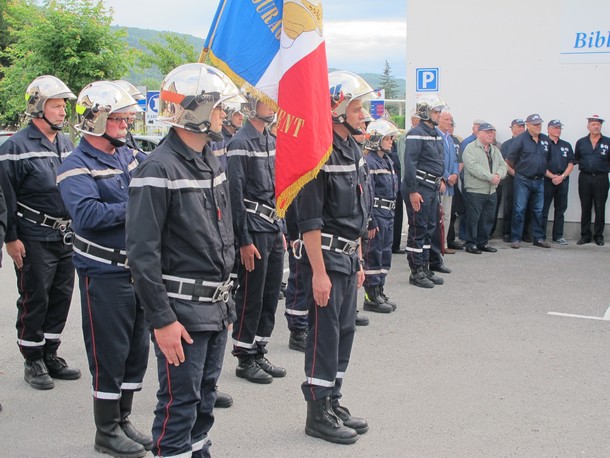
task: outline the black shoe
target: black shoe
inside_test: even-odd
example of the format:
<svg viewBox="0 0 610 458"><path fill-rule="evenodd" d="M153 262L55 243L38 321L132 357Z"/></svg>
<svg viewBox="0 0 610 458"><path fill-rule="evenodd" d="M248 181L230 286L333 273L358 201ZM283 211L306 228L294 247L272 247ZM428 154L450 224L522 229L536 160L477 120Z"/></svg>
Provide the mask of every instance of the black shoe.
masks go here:
<svg viewBox="0 0 610 458"><path fill-rule="evenodd" d="M381 288L380 293L381 291L381 296L385 301L385 303L392 307L392 310L395 311L397 307L397 304L389 299L389 297L385 294L383 286L381 286Z"/></svg>
<svg viewBox="0 0 610 458"><path fill-rule="evenodd" d="M546 240L538 239L540 240L535 240L533 243L534 246L545 248L551 248L551 246Z"/></svg>
<svg viewBox="0 0 610 458"><path fill-rule="evenodd" d="M288 345L290 349L302 352L305 352L306 343L307 335L307 330L303 329L298 329L296 330L292 330L290 333L289 341Z"/></svg>
<svg viewBox="0 0 610 458"><path fill-rule="evenodd" d="M392 307L388 304L386 304L384 299L380 293L381 290L379 286L376 286L371 288L365 288L365 292L363 309L367 311L378 313L389 313L393 311Z"/></svg>
<svg viewBox="0 0 610 458"><path fill-rule="evenodd" d="M467 245L465 249L466 252L473 254L481 254L481 252L476 246L472 245Z"/></svg>
<svg viewBox="0 0 610 458"><path fill-rule="evenodd" d="M505 234L503 237L503 241L507 243L510 243L511 241L511 235L509 234Z"/></svg>
<svg viewBox="0 0 610 458"><path fill-rule="evenodd" d="M54 389L54 382L48 372L46 365L42 359L40 359L33 361L24 361L24 379L32 388L40 390Z"/></svg>
<svg viewBox="0 0 610 458"><path fill-rule="evenodd" d="M600 246L604 246L604 241L603 237L596 237L595 240L596 245Z"/></svg>
<svg viewBox="0 0 610 458"><path fill-rule="evenodd" d="M285 376L286 372L285 368L275 366L263 355L259 355L255 357L256 364L265 372L270 375L274 378L280 378Z"/></svg>
<svg viewBox="0 0 610 458"><path fill-rule="evenodd" d="M367 432L369 428L366 420L362 418L356 417L351 416L350 411L346 408L339 405L333 406L333 410L335 414L339 417L345 426L354 430L359 434L363 434Z"/></svg>
<svg viewBox="0 0 610 458"><path fill-rule="evenodd" d="M243 378L253 383L264 384L268 384L273 381L273 377L263 370L256 362L253 356L247 357L239 357L239 363L236 369L236 377Z"/></svg>
<svg viewBox="0 0 610 458"><path fill-rule="evenodd" d="M481 251L482 252L486 252L493 253L497 252L497 250L496 248L489 245L484 245L482 246L477 246L477 249Z"/></svg>
<svg viewBox="0 0 610 458"><path fill-rule="evenodd" d="M429 269L424 268L424 271L428 279L435 285L443 285L444 283L444 279L438 276L436 276L434 272Z"/></svg>
<svg viewBox="0 0 610 458"><path fill-rule="evenodd" d="M217 397L214 406L214 408L228 408L232 406L233 404L233 398L228 394L218 391L217 387L215 387L215 389Z"/></svg>
<svg viewBox="0 0 610 458"><path fill-rule="evenodd" d="M129 438L120 426L121 416L119 400L103 400L94 398L94 418L96 426L96 431L94 449L99 452L108 454L115 457L134 458L140 458L146 456L146 450L144 446Z"/></svg>
<svg viewBox="0 0 610 458"><path fill-rule="evenodd" d="M355 322L356 326L368 326L369 324L369 318L365 316L359 314L359 312L357 309L356 314L356 318Z"/></svg>
<svg viewBox="0 0 610 458"><path fill-rule="evenodd" d="M409 278L409 283L416 286L424 288L433 288L434 284L428 277L424 271L423 266L416 269L412 269Z"/></svg>
<svg viewBox="0 0 610 458"><path fill-rule="evenodd" d="M65 380L78 380L81 376L81 371L78 369L69 367L64 359L59 357L55 354L45 354L44 359L45 364L48 370L49 375L53 378Z"/></svg>
<svg viewBox="0 0 610 458"><path fill-rule="evenodd" d="M286 296L287 284L286 282L281 282L280 292L278 298L280 300L285 299Z"/></svg>
<svg viewBox="0 0 610 458"><path fill-rule="evenodd" d="M576 242L577 245L581 245L591 243L591 241L590 239L582 238Z"/></svg>
<svg viewBox="0 0 610 458"><path fill-rule="evenodd" d="M357 441L358 437L358 433L354 430L344 425L341 420L332 409L331 405L330 396L319 400L311 401L307 401L307 416L305 429L305 433L309 436L322 439L333 443L342 444L351 444Z"/></svg>
<svg viewBox="0 0 610 458"><path fill-rule="evenodd" d="M404 249L400 249L400 248L398 249L393 249L392 252L394 254L405 254L406 252L406 250Z"/></svg>
<svg viewBox="0 0 610 458"><path fill-rule="evenodd" d="M438 264L440 265L430 265L429 270L436 272L448 274L452 272L452 270L443 264Z"/></svg>
<svg viewBox="0 0 610 458"><path fill-rule="evenodd" d="M529 243L533 242L533 241L530 235L525 235L522 237L522 241L525 243Z"/></svg>
<svg viewBox="0 0 610 458"><path fill-rule="evenodd" d="M446 247L457 250L462 250L464 247L465 246L461 243L457 241L452 241L454 242L448 242Z"/></svg>

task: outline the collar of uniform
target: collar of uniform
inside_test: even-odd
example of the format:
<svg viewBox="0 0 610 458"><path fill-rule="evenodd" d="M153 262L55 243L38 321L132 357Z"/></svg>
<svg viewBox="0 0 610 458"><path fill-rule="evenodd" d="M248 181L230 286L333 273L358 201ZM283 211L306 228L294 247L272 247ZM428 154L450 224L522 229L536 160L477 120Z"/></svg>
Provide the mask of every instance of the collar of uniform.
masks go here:
<svg viewBox="0 0 610 458"><path fill-rule="evenodd" d="M56 147L53 142L50 141L34 123L30 121L27 128L27 133L29 138L32 139L38 140L48 148L49 148L55 151ZM58 131L56 138L59 138L60 134ZM59 140L56 141L57 145L59 145Z"/></svg>
<svg viewBox="0 0 610 458"><path fill-rule="evenodd" d="M239 131L239 132L244 131L242 135L245 135L249 139L258 139L264 142L268 134L266 126L262 133L257 130L251 123L248 119Z"/></svg>
<svg viewBox="0 0 610 458"><path fill-rule="evenodd" d="M341 153L345 157L349 159L353 162L357 161L356 160L356 155L354 151L360 151L359 147L351 135L350 134L345 141L341 136L334 132L333 133L333 149Z"/></svg>
<svg viewBox="0 0 610 458"><path fill-rule="evenodd" d="M116 167L116 156L120 155L120 150L125 148L130 149L127 147L123 147L115 148L115 153L111 155L104 152L94 147L88 142L84 136L80 140L79 148L83 153L107 165L112 167Z"/></svg>
<svg viewBox="0 0 610 458"><path fill-rule="evenodd" d="M209 142L204 147L203 151L200 153L186 145L180 138L172 127L163 141L177 154L188 161L192 161L197 168L201 170L209 170L213 169L214 174L217 175L217 170L212 166L207 164L204 158L205 155L213 156Z"/></svg>

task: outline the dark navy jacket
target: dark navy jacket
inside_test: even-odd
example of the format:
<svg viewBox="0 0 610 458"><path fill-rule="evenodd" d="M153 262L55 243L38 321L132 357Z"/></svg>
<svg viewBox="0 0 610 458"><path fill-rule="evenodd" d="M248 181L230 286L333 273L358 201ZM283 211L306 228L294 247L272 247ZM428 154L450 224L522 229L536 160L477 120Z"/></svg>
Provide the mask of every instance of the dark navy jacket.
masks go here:
<svg viewBox="0 0 610 458"><path fill-rule="evenodd" d="M350 135L346 141L335 133L333 140L333 151L315 179L306 184L299 194L297 204L297 213L299 230L301 234L314 230L355 241L366 234L367 214L365 194L367 179L365 162L359 147ZM340 272L349 275L354 273L360 268L357 252L350 256L323 250L324 261L327 270ZM302 262L308 262L305 249Z"/></svg>
<svg viewBox="0 0 610 458"><path fill-rule="evenodd" d="M594 150L589 136L585 136L577 141L575 147L575 159L579 166L579 170L582 172L591 173L607 173L610 169L609 160L610 162L610 137L602 136L597 143L597 144Z"/></svg>
<svg viewBox="0 0 610 458"><path fill-rule="evenodd" d="M48 139L31 121L28 126L10 137L0 148L0 165L3 176L1 180L7 207L7 229L5 241L11 242L21 238L42 241L58 241L63 239L63 235L58 230L38 225L17 216L17 201L44 214L57 218L69 219L68 211L60 195L56 181L57 169L63 161L73 151L73 143L64 135L58 132L55 143L51 143Z"/></svg>
<svg viewBox="0 0 610 458"><path fill-rule="evenodd" d="M376 151L371 151L365 158L369 171L369 180L371 184L373 198L378 198L395 201L398 188L398 180L394 170L393 162L386 153L381 158ZM394 210L390 210L386 208L373 207L371 215L372 221L369 227L379 227L375 218L394 218Z"/></svg>
<svg viewBox="0 0 610 458"><path fill-rule="evenodd" d="M547 169L547 164L549 157L549 149L550 140L548 136L541 133L536 144L528 130L526 130L516 137L511 143L507 159L513 165L516 172L529 178L538 177L544 177Z"/></svg>
<svg viewBox="0 0 610 458"><path fill-rule="evenodd" d="M129 184L138 164L147 158L145 154L125 146L117 148L113 154L108 154L93 147L86 139L82 138L74 151L59 168L57 180L61 194L72 218L72 228L77 235L104 247L125 250L125 223ZM75 250L73 257L73 262L80 275L95 276L115 276L130 275L127 268L104 263L84 256Z"/></svg>
<svg viewBox="0 0 610 458"><path fill-rule="evenodd" d="M413 128L407 133L405 141L403 180L403 195L406 200L409 193L417 192L419 186L435 187L434 185L421 181L416 178L416 174L418 170L428 173L437 177L443 177L445 168L445 154L443 138L437 129L429 126L424 122L420 122L417 126Z"/></svg>
<svg viewBox="0 0 610 458"><path fill-rule="evenodd" d="M146 315L153 328L161 328L177 320L189 331L218 331L226 328L236 319L233 301L209 303L169 297L161 275L165 275L211 282L222 282L228 280L235 258L233 229L227 178L218 160L207 146L202 153L192 150L184 144L172 128L165 140L138 168L130 186L126 225L127 237L127 252L136 291L145 309Z"/></svg>
<svg viewBox="0 0 610 458"><path fill-rule="evenodd" d="M275 209L275 163L276 147L275 138L265 129L263 133L259 133L250 122L246 122L237 132L227 146L227 171L228 175L235 236L238 247L246 246L253 243L250 232L278 232L282 229L281 222L272 223L259 215L246 211L244 199L266 205L271 208Z"/></svg>
<svg viewBox="0 0 610 458"><path fill-rule="evenodd" d="M557 144L551 139L549 137L549 159L547 165L547 170L554 174L562 174L566 169L570 163L574 164L574 153L572 147L567 141L560 139L559 138Z"/></svg>

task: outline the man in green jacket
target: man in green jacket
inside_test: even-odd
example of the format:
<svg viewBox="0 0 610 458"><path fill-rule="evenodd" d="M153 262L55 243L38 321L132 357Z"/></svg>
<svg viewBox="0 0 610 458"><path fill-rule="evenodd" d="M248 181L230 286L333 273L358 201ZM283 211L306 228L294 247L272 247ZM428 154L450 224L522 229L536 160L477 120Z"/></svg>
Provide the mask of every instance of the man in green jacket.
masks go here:
<svg viewBox="0 0 610 458"><path fill-rule="evenodd" d="M466 211L467 235L466 252L473 254L479 254L483 251L488 252L494 252L498 250L488 244L495 215L495 209L497 201L496 189L501 180L506 176L507 166L498 148L493 145L495 129L490 123L484 123L479 126L478 136L476 140L468 145L463 153L464 173L464 184L466 195Z"/></svg>

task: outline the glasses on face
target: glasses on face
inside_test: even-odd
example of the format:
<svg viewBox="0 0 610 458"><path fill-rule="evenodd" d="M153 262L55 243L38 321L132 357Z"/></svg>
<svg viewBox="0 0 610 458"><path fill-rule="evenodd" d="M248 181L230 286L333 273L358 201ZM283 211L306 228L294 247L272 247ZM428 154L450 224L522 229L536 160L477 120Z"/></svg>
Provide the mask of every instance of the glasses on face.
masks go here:
<svg viewBox="0 0 610 458"><path fill-rule="evenodd" d="M134 122L136 118L130 117L110 117L106 119L110 122L113 122L119 125L123 122L127 124L128 125Z"/></svg>

